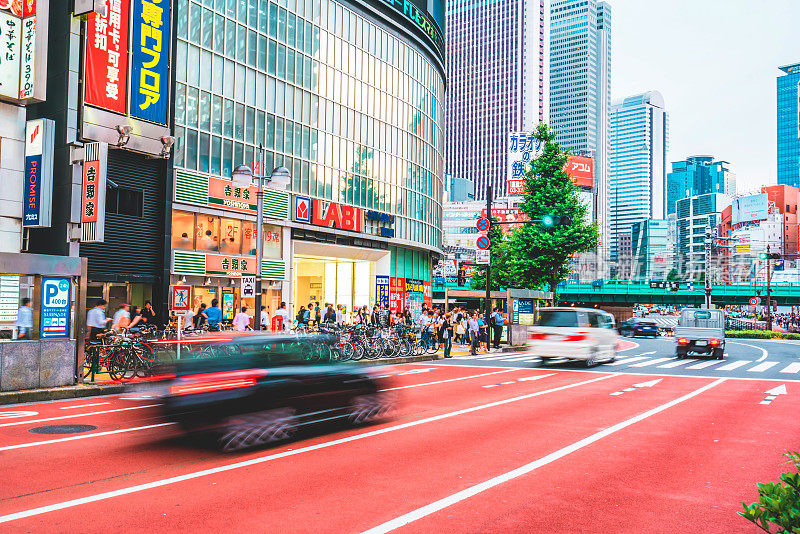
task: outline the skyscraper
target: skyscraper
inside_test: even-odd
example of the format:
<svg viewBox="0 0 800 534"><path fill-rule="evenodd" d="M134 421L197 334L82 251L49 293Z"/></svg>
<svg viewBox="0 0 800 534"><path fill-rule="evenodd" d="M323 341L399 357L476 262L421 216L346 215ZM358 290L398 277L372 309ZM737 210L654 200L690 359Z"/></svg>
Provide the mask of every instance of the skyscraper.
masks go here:
<svg viewBox="0 0 800 534"><path fill-rule="evenodd" d="M557 140L562 147L576 154L593 156L595 160L595 184L598 206L598 218L601 228L601 251L604 256L608 245L608 221L606 217L608 202L608 146L610 95L610 59L611 55L610 22L610 5L596 0L553 0L551 5L550 52L550 96L549 113L550 125L557 134Z"/></svg>
<svg viewBox="0 0 800 534"><path fill-rule="evenodd" d="M610 253L612 261L617 259L617 236L622 232L630 232L633 223L649 219L666 219L666 155L668 147L668 119L662 95L655 90L616 101L611 105L610 140L609 220Z"/></svg>
<svg viewBox="0 0 800 534"><path fill-rule="evenodd" d="M778 184L800 187L800 63L779 67L781 71L785 73L777 78L777 178Z"/></svg>
<svg viewBox="0 0 800 534"><path fill-rule="evenodd" d="M736 194L736 186L735 175L729 170L727 161L715 161L713 156L705 155L691 156L682 161L672 163L672 171L667 174L667 214L675 213L676 208L675 203L682 198L713 193L732 195Z"/></svg>
<svg viewBox="0 0 800 534"><path fill-rule="evenodd" d="M444 161L445 172L475 182L475 199L485 199L486 184L493 184L495 197L506 192L507 146L510 131L533 131L538 123L546 120L545 85L547 54L544 46L545 32L545 0L509 0L501 2L487 2L479 0L453 0L447 3L446 22L446 59L449 82L445 98L446 122Z"/></svg>

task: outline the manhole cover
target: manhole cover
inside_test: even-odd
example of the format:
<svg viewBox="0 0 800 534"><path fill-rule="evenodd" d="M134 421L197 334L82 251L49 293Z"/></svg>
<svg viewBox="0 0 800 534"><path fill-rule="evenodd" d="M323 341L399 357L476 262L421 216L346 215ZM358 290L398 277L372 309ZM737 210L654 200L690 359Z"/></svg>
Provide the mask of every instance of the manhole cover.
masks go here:
<svg viewBox="0 0 800 534"><path fill-rule="evenodd" d="M97 426L89 425L81 425L78 424L74 425L53 425L38 427L29 430L29 432L39 434L68 434L85 432L97 429Z"/></svg>

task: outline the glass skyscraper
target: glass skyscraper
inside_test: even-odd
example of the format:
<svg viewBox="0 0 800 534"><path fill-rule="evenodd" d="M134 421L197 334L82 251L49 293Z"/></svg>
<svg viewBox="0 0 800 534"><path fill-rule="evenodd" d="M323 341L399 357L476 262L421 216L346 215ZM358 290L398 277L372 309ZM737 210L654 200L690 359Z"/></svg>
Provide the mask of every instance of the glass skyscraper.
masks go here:
<svg viewBox="0 0 800 534"><path fill-rule="evenodd" d="M595 157L595 184L598 207L598 218L601 228L601 249L605 252L608 245L608 221L605 215L608 205L608 145L610 94L610 59L611 55L610 24L611 7L607 3L594 0L553 0L551 5L550 52L550 75L549 116L550 126L556 131L558 144L575 154L588 155Z"/></svg>
<svg viewBox="0 0 800 534"><path fill-rule="evenodd" d="M668 119L662 95L655 90L616 101L611 105L610 134L610 145L609 216L609 230L611 259L616 261L618 235L622 232L629 232L634 222L650 219L666 219L665 193L666 189L666 155L668 147Z"/></svg>
<svg viewBox="0 0 800 534"><path fill-rule="evenodd" d="M445 172L475 182L475 199L485 199L487 184L492 184L495 198L506 193L507 145L510 132L532 131L538 123L546 120L545 81L546 51L544 47L545 17L545 4L543 0L453 0L447 3L446 20L446 63L448 75L448 85L445 97L445 127L444 160Z"/></svg>
<svg viewBox="0 0 800 534"><path fill-rule="evenodd" d="M785 74L777 77L777 183L796 187L800 187L800 63L779 67Z"/></svg>
<svg viewBox="0 0 800 534"><path fill-rule="evenodd" d="M675 213L677 201L684 198L713 193L721 193L729 195L735 194L736 190L735 175L729 170L727 161L714 161L714 156L691 156L682 161L672 163L672 171L667 174L667 214Z"/></svg>

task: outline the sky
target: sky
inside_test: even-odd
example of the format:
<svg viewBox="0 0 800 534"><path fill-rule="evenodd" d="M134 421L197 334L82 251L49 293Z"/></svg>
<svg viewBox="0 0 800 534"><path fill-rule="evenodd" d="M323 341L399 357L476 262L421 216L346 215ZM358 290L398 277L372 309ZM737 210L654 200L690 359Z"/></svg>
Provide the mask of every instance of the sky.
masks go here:
<svg viewBox="0 0 800 534"><path fill-rule="evenodd" d="M664 98L670 124L668 161L679 161L690 155L710 155L729 162L739 190L754 190L765 184L776 184L776 77L781 73L777 67L800 62L800 0L668 0L608 0L612 8L612 100L652 90L659 90Z"/></svg>

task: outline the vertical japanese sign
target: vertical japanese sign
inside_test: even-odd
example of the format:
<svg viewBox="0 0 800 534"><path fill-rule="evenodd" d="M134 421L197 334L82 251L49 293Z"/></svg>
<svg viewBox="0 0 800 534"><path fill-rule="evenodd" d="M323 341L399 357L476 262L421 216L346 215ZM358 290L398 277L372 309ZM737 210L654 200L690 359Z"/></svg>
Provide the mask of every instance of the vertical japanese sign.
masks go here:
<svg viewBox="0 0 800 534"><path fill-rule="evenodd" d="M10 6L3 7L3 0L0 0L0 96L16 99L19 93L20 70L21 60L21 42L22 22L16 12L10 10Z"/></svg>
<svg viewBox="0 0 800 534"><path fill-rule="evenodd" d="M86 143L85 148L85 157L83 169L83 180L81 213L82 231L82 242L102 242L104 238L105 206L108 145L104 143Z"/></svg>
<svg viewBox="0 0 800 534"><path fill-rule="evenodd" d="M35 67L36 43L36 36L37 32L36 23L36 0L24 0L23 7L23 14L25 18L22 20L21 31L20 79L19 94L19 99L27 99L34 96Z"/></svg>
<svg viewBox="0 0 800 534"><path fill-rule="evenodd" d="M23 227L47 227L51 226L53 159L55 124L51 119L39 119L26 122L25 158L25 179L23 189Z"/></svg>
<svg viewBox="0 0 800 534"><path fill-rule="evenodd" d="M390 277L386 276L376 276L376 299L375 301L376 305L380 305L389 307L390 299Z"/></svg>
<svg viewBox="0 0 800 534"><path fill-rule="evenodd" d="M405 279L405 303L407 308L411 311L414 321L418 321L421 314L424 294L424 286L422 280L410 279Z"/></svg>
<svg viewBox="0 0 800 534"><path fill-rule="evenodd" d="M106 17L94 12L87 18L86 31L85 88L84 103L122 114L126 113L128 58L129 0L106 0Z"/></svg>
<svg viewBox="0 0 800 534"><path fill-rule="evenodd" d="M405 308L405 278L399 277L390 277L390 286L389 305L391 310L398 311L403 311Z"/></svg>
<svg viewBox="0 0 800 534"><path fill-rule="evenodd" d="M522 195L524 192L524 181L525 175L530 166L530 162L541 152L541 141L537 139L531 134L519 132L510 132L509 136L507 156L508 160L507 189L506 193L509 195Z"/></svg>
<svg viewBox="0 0 800 534"><path fill-rule="evenodd" d="M169 92L170 8L170 0L133 0L133 24L132 28L133 38L131 48L131 79L130 112L131 116L162 125L167 125Z"/></svg>
<svg viewBox="0 0 800 534"><path fill-rule="evenodd" d="M71 284L68 278L43 277L42 281L41 312L40 320L41 330L41 338L69 338L71 299Z"/></svg>

